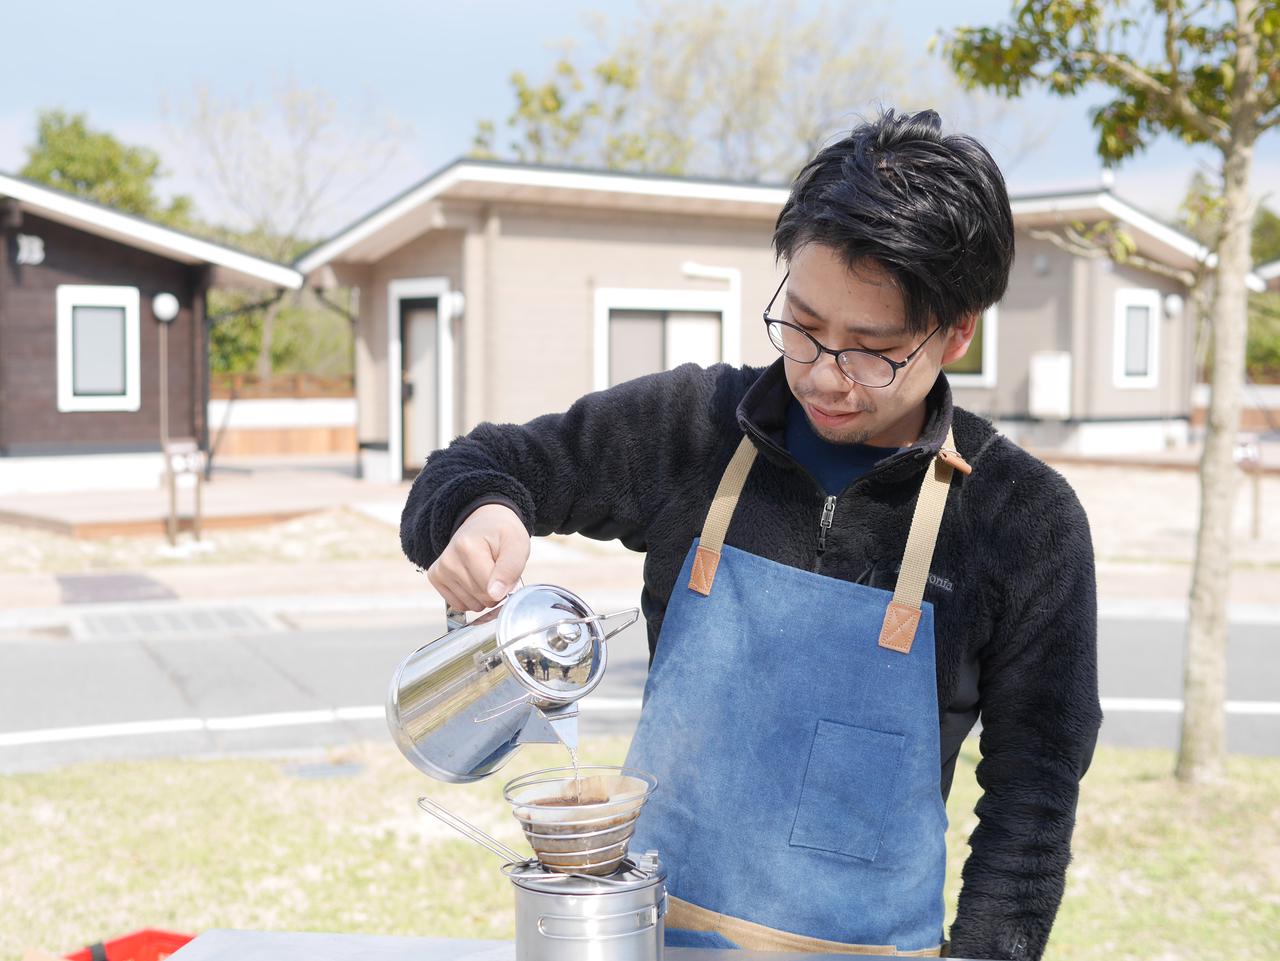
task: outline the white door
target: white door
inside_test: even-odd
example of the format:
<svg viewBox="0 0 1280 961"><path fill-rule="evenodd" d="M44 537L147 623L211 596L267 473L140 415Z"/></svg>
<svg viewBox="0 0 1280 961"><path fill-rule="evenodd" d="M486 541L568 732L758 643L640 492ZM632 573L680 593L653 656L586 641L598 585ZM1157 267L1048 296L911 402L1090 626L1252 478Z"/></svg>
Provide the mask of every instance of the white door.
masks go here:
<svg viewBox="0 0 1280 961"><path fill-rule="evenodd" d="M436 300L405 300L402 305L402 328L404 335L403 407L404 463L406 471L412 474L421 469L427 456L438 446L438 392L439 376L437 346L437 311Z"/></svg>

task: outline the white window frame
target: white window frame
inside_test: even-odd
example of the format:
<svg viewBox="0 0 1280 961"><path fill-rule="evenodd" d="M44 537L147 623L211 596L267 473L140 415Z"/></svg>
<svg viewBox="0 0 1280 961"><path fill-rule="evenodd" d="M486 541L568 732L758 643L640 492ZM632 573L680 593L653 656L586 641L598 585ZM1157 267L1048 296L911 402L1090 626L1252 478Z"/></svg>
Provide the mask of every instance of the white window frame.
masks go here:
<svg viewBox="0 0 1280 961"><path fill-rule="evenodd" d="M1115 294L1113 345L1113 386L1119 389L1152 389L1158 387L1160 329L1162 316L1162 299L1159 291L1151 288L1120 288ZM1136 376L1126 374L1125 367L1126 333L1127 310L1131 305L1149 308L1150 324L1148 341L1147 374Z"/></svg>
<svg viewBox="0 0 1280 961"><path fill-rule="evenodd" d="M125 286L58 285L55 292L56 321L57 408L59 412L137 412L140 408L140 294L138 288ZM125 391L123 395L113 396L78 395L74 391L74 341L73 312L75 307L119 307L125 310Z"/></svg>
<svg viewBox="0 0 1280 961"><path fill-rule="evenodd" d="M984 312L982 320L983 330L981 373L947 373L947 380L952 387L976 388L994 388L997 383L997 369L999 316L998 305L993 305Z"/></svg>
<svg viewBox="0 0 1280 961"><path fill-rule="evenodd" d="M707 291L668 289L625 288L597 288L594 299L593 349L593 390L609 388L610 314L612 310L640 310L674 312L717 312L721 321L721 361L735 366L741 364L741 308L729 291Z"/></svg>

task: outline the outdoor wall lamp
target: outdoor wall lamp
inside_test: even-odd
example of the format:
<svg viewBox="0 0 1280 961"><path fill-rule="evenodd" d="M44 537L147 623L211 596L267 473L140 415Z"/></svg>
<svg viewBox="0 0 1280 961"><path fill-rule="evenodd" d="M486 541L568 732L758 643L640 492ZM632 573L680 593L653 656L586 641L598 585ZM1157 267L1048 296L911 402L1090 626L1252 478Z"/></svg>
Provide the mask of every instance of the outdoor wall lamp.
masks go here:
<svg viewBox="0 0 1280 961"><path fill-rule="evenodd" d="M179 301L172 293L162 292L155 295L152 300L152 311L157 320L165 324L171 323L177 317L180 307Z"/></svg>
<svg viewBox="0 0 1280 961"><path fill-rule="evenodd" d="M164 466L165 482L169 492L170 509L166 525L167 538L171 546L176 543L175 482L173 467L171 460L169 429L168 352L167 335L170 324L177 317L180 307L178 299L172 293L162 292L154 295L151 302L152 312L159 324L159 399L160 443Z"/></svg>

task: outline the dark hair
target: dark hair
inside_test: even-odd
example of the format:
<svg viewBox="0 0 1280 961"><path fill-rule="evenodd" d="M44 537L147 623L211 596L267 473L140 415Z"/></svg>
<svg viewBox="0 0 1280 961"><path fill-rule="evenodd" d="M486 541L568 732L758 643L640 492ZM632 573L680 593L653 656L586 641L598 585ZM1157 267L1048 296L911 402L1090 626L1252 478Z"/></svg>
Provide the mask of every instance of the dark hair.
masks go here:
<svg viewBox="0 0 1280 961"><path fill-rule="evenodd" d="M905 303L908 329L919 334L936 322L945 329L999 301L1005 291L1014 255L1013 221L1004 179L989 152L970 136L941 134L941 119L933 109L900 116L888 108L873 122L860 124L848 136L822 149L798 174L775 226L773 244L777 257L788 259L805 244L816 243L833 248L851 268L868 258L882 265L894 279Z"/></svg>

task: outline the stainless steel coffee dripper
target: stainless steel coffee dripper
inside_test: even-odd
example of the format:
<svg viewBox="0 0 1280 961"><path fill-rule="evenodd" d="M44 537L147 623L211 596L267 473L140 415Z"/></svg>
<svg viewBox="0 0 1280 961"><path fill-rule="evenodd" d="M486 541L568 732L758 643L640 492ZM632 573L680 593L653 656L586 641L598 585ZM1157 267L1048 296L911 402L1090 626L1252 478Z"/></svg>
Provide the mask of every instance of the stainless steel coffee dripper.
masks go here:
<svg viewBox="0 0 1280 961"><path fill-rule="evenodd" d="M577 700L593 690L602 678L607 658L605 642L637 620L638 608L600 616L575 594L554 585L529 585L514 592L499 606L468 623L464 612L447 611L448 632L409 655L396 670L391 683L386 710L389 728L398 747L410 762L432 778L457 783L476 781L499 769L522 743L562 743L577 748ZM606 631L606 623L621 618L626 622Z"/></svg>

